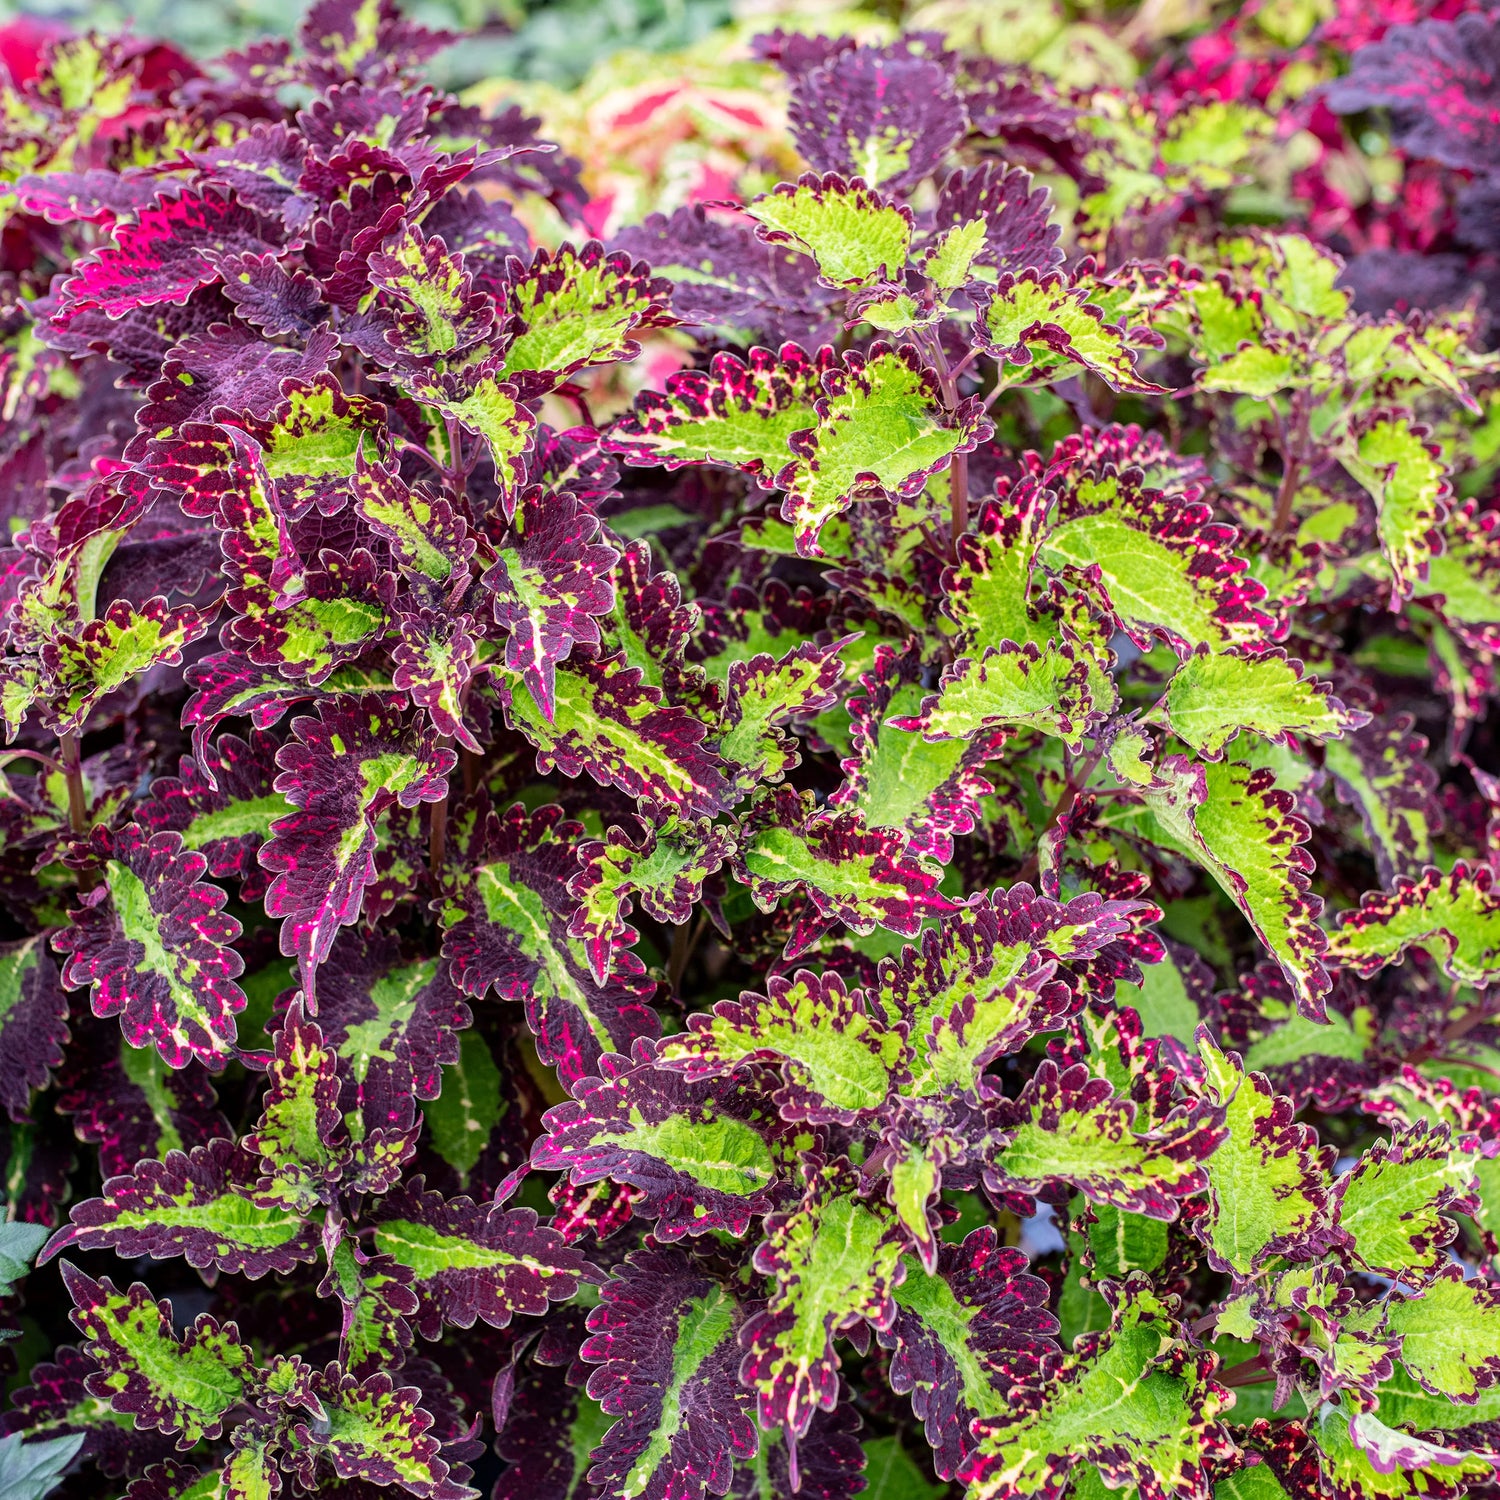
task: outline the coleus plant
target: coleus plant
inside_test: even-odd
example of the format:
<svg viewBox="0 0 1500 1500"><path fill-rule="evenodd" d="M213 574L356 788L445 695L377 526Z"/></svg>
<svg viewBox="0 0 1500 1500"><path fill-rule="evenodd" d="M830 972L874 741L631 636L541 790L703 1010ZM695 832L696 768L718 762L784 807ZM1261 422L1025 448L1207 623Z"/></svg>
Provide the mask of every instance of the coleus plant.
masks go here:
<svg viewBox="0 0 1500 1500"><path fill-rule="evenodd" d="M1473 314L1357 316L1334 254L1290 229L1219 225L1264 124L1250 111L1125 99L1112 119L920 32L883 47L775 34L760 45L788 76L802 177L744 202L683 209L598 241L532 247L521 216L537 194L577 218L577 174L518 112L485 118L420 84L436 39L374 1L321 0L300 35L193 70L157 115L16 176L6 256L3 862L11 930L0 953L0 1080L9 1217L51 1232L24 1294L6 1460L129 1500L296 1495L699 1500L925 1496L962 1483L973 1497L1447 1497L1493 1485L1500 1415L1500 892L1500 791L1488 708L1500 635L1494 359ZM113 118L145 88L135 55L88 37L55 47L15 95L42 108L85 65ZM649 343L681 368L631 397L621 370Z"/></svg>

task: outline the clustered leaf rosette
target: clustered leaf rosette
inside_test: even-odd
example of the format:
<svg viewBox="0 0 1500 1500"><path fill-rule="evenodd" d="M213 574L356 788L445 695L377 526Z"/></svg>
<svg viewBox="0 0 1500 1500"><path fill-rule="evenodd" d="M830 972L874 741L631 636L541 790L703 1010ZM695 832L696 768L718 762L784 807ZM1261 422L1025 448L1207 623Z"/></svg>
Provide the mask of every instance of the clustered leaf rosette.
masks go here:
<svg viewBox="0 0 1500 1500"><path fill-rule="evenodd" d="M4 85L0 484L0 1106L0 1292L26 1301L0 1466L111 1500L295 1497L542 1500L921 1500L967 1489L971 1500L1372 1500L1488 1493L1500 1455L1500 767L1491 715L1500 638L1500 372L1455 248L1493 198L1493 16L1329 17L1315 35L1284 7L1251 9L1192 41L1168 17L1110 12L1011 66L924 29L880 43L775 32L754 45L805 171L619 230L519 107L484 115L423 82L441 38L379 0L318 0L297 35L202 65L141 43L58 35ZM1334 214L1335 157L1366 149L1384 109L1410 171L1452 197L1452 224L1410 240L1457 264L1461 296L1414 311L1378 299L1332 248L1393 232L1380 203ZM1062 55L1141 60L1140 85L1097 85ZM1297 166L1275 128L1283 106L1318 156ZM1290 184L1309 206L1301 227L1273 222Z"/></svg>

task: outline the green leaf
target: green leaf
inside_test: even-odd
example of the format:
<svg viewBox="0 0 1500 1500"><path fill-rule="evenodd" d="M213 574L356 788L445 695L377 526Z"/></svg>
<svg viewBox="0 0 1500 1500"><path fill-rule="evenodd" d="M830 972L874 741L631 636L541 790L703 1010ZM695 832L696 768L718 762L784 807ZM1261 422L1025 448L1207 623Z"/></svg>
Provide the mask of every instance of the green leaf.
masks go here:
<svg viewBox="0 0 1500 1500"><path fill-rule="evenodd" d="M1393 1297L1387 1304L1388 1329L1402 1339L1400 1359L1424 1390L1468 1405L1472 1420L1482 1420L1471 1404L1500 1381L1500 1295L1490 1282L1478 1279L1466 1280L1460 1266L1445 1266L1419 1297Z"/></svg>
<svg viewBox="0 0 1500 1500"><path fill-rule="evenodd" d="M477 1030L469 1029L459 1035L459 1061L443 1068L442 1091L438 1098L424 1105L423 1112L434 1150L458 1173L462 1185L478 1161L495 1126L509 1106L509 1098L502 1099L502 1079L487 1042Z"/></svg>
<svg viewBox="0 0 1500 1500"><path fill-rule="evenodd" d="M942 1500L947 1492L945 1487L935 1482L909 1454L897 1436L868 1439L863 1445L866 1457L865 1475L867 1486L863 1492L863 1500Z"/></svg>
<svg viewBox="0 0 1500 1500"><path fill-rule="evenodd" d="M1494 870L1488 864L1471 865L1460 859L1447 874L1430 866L1418 881L1398 876L1392 891L1367 893L1358 909L1341 914L1339 927L1329 936L1329 956L1366 977L1401 958L1412 945L1432 953L1450 978L1481 988L1500 980L1500 894L1494 890Z"/></svg>
<svg viewBox="0 0 1500 1500"><path fill-rule="evenodd" d="M1190 1352L1160 1302L1141 1281L1131 1281L1126 1289L1114 1287L1115 1311L1110 1329L1096 1338L1087 1352L1067 1358L1047 1386L1014 1390L1007 1411L977 1420L973 1428L980 1447L967 1472L970 1500L1057 1495L1065 1477L1079 1465L1093 1462L1112 1489L1141 1484L1154 1495L1199 1496L1206 1486L1204 1461L1230 1447L1216 1418L1222 1400L1206 1379L1212 1357Z"/></svg>
<svg viewBox="0 0 1500 1500"><path fill-rule="evenodd" d="M1017 275L1004 271L993 288L977 284L972 292L982 311L974 330L980 347L1001 362L1001 385L1049 384L1081 370L1092 372L1116 390L1158 394L1166 389L1143 379L1136 370L1130 330L1106 320L1105 311L1090 301L1091 288L1086 284L1070 285L1064 274L1027 271Z"/></svg>
<svg viewBox="0 0 1500 1500"><path fill-rule="evenodd" d="M44 1440L26 1442L26 1432L15 1432L0 1439L0 1494L7 1500L42 1500L60 1483L63 1472L78 1453L88 1436L81 1432Z"/></svg>
<svg viewBox="0 0 1500 1500"><path fill-rule="evenodd" d="M0 1296L10 1296L17 1284L27 1275L36 1256L50 1232L45 1225L16 1221L0 1221Z"/></svg>
<svg viewBox="0 0 1500 1500"><path fill-rule="evenodd" d="M1451 1240L1455 1227L1442 1210L1463 1211L1473 1187L1476 1152L1453 1144L1448 1126L1420 1121L1376 1142L1335 1186L1339 1227L1351 1237L1354 1252L1372 1271L1389 1276L1435 1271L1443 1259L1443 1247Z"/></svg>
<svg viewBox="0 0 1500 1500"><path fill-rule="evenodd" d="M1246 1074L1233 1056L1226 1057L1204 1033L1198 1043L1208 1095L1225 1110L1226 1137L1206 1162L1210 1193L1206 1235L1214 1265L1248 1276L1287 1239L1307 1233L1326 1219L1332 1152L1318 1147L1316 1131L1294 1122L1295 1107L1290 1099L1275 1094L1263 1073Z"/></svg>
<svg viewBox="0 0 1500 1500"><path fill-rule="evenodd" d="M822 377L826 394L817 402L817 425L793 435L789 442L794 458L775 477L776 486L787 491L781 515L796 527L798 552L803 556L819 556L817 538L824 524L859 499L914 495L959 452L968 452L987 436L992 427L976 397L967 398L949 410L937 378L908 345L897 350L878 342L864 355L853 351Z"/></svg>
<svg viewBox="0 0 1500 1500"><path fill-rule="evenodd" d="M795 184L781 184L772 192L751 201L744 211L761 226L756 233L768 243L790 245L815 258L823 281L832 286L853 287L874 279L889 280L898 277L907 262L913 223L912 211L868 187L861 179L846 180L832 173L821 178L807 173Z"/></svg>
<svg viewBox="0 0 1500 1500"><path fill-rule="evenodd" d="M1369 1452L1350 1435L1352 1412L1341 1404L1325 1403L1308 1425L1320 1462L1324 1483L1333 1500L1381 1500L1385 1497L1422 1496L1441 1497L1460 1493L1465 1480L1482 1480L1492 1472L1490 1464L1467 1451L1445 1449L1388 1429L1370 1412L1360 1414L1360 1427L1374 1439L1389 1444L1392 1456L1375 1463Z"/></svg>
<svg viewBox="0 0 1500 1500"><path fill-rule="evenodd" d="M1166 717L1174 733L1206 759L1218 759L1226 745L1244 728L1281 745L1294 732L1320 741L1335 738L1369 720L1367 713L1348 709L1332 695L1330 685L1303 676L1302 665L1278 650L1246 656L1215 654L1200 646L1175 673L1167 690Z"/></svg>
<svg viewBox="0 0 1500 1500"><path fill-rule="evenodd" d="M1398 600L1427 591L1421 584L1427 575L1427 565L1439 545L1439 530L1450 491L1448 477L1438 444L1426 442L1429 430L1414 423L1407 413L1382 414L1363 429L1341 455L1345 467L1376 502L1381 549L1391 568Z"/></svg>
<svg viewBox="0 0 1500 1500"><path fill-rule="evenodd" d="M743 360L728 352L716 353L707 370L683 370L667 377L665 394L650 389L637 396L633 411L613 425L605 446L635 465L665 463L670 469L686 463L709 462L729 465L745 473L768 478L778 473L790 459L789 440L794 433L816 426L824 372L835 367L835 353L826 346L811 356L790 342L775 351L754 347Z"/></svg>
<svg viewBox="0 0 1500 1500"><path fill-rule="evenodd" d="M1170 1221L1177 1216L1179 1200L1202 1190L1206 1180L1205 1163L1223 1136L1220 1113L1213 1108L1177 1109L1160 1122L1136 1131L1136 1104L1116 1094L1112 1085L1079 1063L1062 1072L1051 1060L1043 1063L1012 1107L1017 1122L1002 1127L986 1168L986 1183L998 1190L1020 1189L1031 1193L1054 1183L1070 1183L1092 1201Z"/></svg>
<svg viewBox="0 0 1500 1500"><path fill-rule="evenodd" d="M924 700L921 713L891 720L897 729L920 730L929 740L967 739L988 729L1025 725L1057 738L1074 751L1116 706L1117 693L1112 679L1087 646L1067 644L1044 646L1005 644L978 657L964 657L946 670L938 693Z"/></svg>
<svg viewBox="0 0 1500 1500"><path fill-rule="evenodd" d="M1307 891L1312 861L1301 847L1310 834L1307 825L1293 814L1291 795L1276 788L1274 771L1231 761L1198 763L1181 756L1167 756L1158 771L1158 779L1142 793L1153 817L1139 831L1192 859L1209 872L1240 909L1280 966L1303 1011L1319 1020L1330 980L1321 960L1327 943L1316 921L1322 902Z"/></svg>
<svg viewBox="0 0 1500 1500"><path fill-rule="evenodd" d="M206 1314L199 1316L180 1341L173 1329L170 1302L154 1300L147 1288L139 1283L120 1293L107 1278L96 1282L64 1261L61 1274L75 1305L73 1316L101 1373L90 1378L118 1413L134 1415L138 1427L177 1434L184 1447L219 1435L230 1412L252 1392L258 1379L250 1355L232 1324L222 1327Z"/></svg>

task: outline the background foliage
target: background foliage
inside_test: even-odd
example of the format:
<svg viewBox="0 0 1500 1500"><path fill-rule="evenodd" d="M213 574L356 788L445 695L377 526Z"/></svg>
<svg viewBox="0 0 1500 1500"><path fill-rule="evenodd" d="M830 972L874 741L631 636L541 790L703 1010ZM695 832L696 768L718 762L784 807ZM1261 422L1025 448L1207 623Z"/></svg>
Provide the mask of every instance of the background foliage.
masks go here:
<svg viewBox="0 0 1500 1500"><path fill-rule="evenodd" d="M1165 1495L1222 1500L1487 1494L1500 1461L1500 768L1491 709L1500 636L1500 368L1492 341L1500 17L1461 0L928 4L797 15L695 4L452 14L325 0L306 17L234 12L243 50L215 59L193 6L87 17L32 15L1 32L0 435L0 893L0 1354L7 1380L0 1496L660 1499ZM457 47L414 23L488 29Z"/></svg>

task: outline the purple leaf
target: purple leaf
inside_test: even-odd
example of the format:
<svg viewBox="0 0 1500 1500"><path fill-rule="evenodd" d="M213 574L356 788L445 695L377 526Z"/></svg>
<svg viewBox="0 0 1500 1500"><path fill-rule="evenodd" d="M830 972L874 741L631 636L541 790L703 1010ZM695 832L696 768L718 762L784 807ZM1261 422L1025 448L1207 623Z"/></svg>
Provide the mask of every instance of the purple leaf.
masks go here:
<svg viewBox="0 0 1500 1500"><path fill-rule="evenodd" d="M147 836L139 826L131 823L117 833L96 827L87 847L89 857L103 866L104 882L84 895L70 927L54 936L54 949L68 955L61 979L69 989L91 984L91 1004L98 1017L120 1015L122 1032L133 1047L155 1046L169 1066L180 1069L194 1056L216 1069L231 1055L236 1039L234 1015L246 1005L244 993L235 982L245 965L231 945L241 932L240 922L222 912L227 893L200 879L208 863L202 854L184 849L180 835L170 831Z"/></svg>

